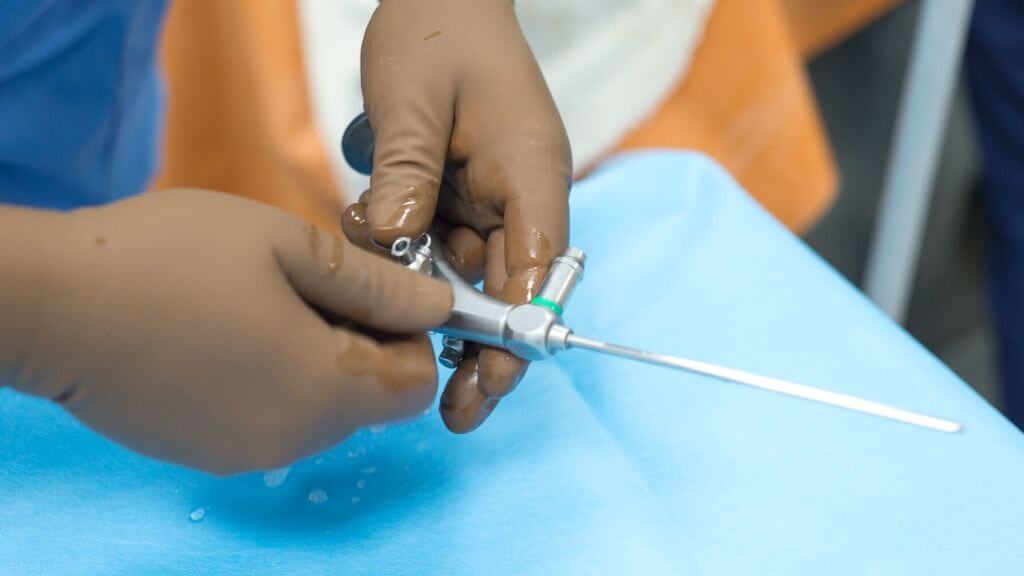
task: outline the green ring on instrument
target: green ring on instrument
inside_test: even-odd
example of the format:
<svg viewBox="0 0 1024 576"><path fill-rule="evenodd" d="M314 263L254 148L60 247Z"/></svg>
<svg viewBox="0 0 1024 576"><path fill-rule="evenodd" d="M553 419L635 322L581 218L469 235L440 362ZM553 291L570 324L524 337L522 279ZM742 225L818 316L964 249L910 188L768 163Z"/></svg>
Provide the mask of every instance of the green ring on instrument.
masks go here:
<svg viewBox="0 0 1024 576"><path fill-rule="evenodd" d="M555 312L558 316L562 316L563 312L563 308L557 303L551 300L544 298L538 296L533 298L531 302L532 304L544 307L549 309Z"/></svg>

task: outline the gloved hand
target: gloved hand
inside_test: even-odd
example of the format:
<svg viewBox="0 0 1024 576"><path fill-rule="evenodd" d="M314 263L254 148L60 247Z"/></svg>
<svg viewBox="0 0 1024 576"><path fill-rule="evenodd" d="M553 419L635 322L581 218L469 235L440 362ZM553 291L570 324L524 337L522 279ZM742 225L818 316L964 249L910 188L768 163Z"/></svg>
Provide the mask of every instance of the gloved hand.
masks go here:
<svg viewBox="0 0 1024 576"><path fill-rule="evenodd" d="M372 255L279 210L233 196L196 190L156 192L108 206L63 214L0 208L0 236L17 242L0 247L0 261L10 274L0 274L0 380L26 393L56 400L88 426L134 449L159 458L222 474L278 467L332 446L363 425L416 414L430 405L438 384L432 350L424 331L447 320L452 298L450 287ZM349 320L344 327L323 318Z"/></svg>
<svg viewBox="0 0 1024 576"><path fill-rule="evenodd" d="M398 236L418 237L433 223L439 227L451 264L473 282L483 276L485 292L510 303L529 302L541 285L553 258L565 251L568 239L568 194L572 173L571 153L565 129L538 66L518 26L511 0L383 0L367 28L362 50L362 85L365 108L376 137L371 190L348 209L343 221L344 232L355 244L389 246ZM441 409L446 425L455 432L468 432L479 425L520 380L528 363L500 349L473 350L455 371L442 397Z"/></svg>

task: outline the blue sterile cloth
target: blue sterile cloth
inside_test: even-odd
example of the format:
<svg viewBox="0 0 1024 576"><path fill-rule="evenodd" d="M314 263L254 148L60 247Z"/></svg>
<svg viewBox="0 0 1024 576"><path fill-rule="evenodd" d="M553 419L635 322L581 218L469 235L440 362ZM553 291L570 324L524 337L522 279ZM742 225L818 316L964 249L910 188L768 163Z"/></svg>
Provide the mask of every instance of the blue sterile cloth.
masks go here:
<svg viewBox="0 0 1024 576"><path fill-rule="evenodd" d="M566 320L580 333L809 383L964 422L964 433L949 435L695 376L574 350L535 366L480 430L465 437L447 433L435 411L407 424L365 431L329 452L297 464L280 487L268 487L259 473L222 480L137 456L93 434L54 405L6 391L0 394L0 572L14 574L865 574L1020 574L1024 565L1024 441L1016 429L747 197L723 171L701 155L658 152L619 157L573 190L573 242L589 251L587 275L567 309Z"/></svg>

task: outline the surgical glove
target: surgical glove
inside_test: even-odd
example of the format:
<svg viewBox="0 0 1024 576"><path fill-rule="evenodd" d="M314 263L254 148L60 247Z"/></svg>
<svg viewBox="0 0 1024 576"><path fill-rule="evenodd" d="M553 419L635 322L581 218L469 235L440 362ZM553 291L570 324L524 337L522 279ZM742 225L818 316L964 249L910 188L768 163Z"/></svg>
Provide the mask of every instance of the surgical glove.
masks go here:
<svg viewBox="0 0 1024 576"><path fill-rule="evenodd" d="M536 294L553 259L565 250L568 238L568 196L572 173L571 153L564 126L538 66L518 26L511 0L382 0L367 29L362 50L362 85L365 107L376 137L371 188L359 202L349 207L343 219L343 230L352 241L365 247L390 246L398 236L417 237L433 225L444 243L450 263L471 282L483 278L486 293L511 303L529 302ZM501 349L473 347L451 378L442 397L441 412L447 426L457 433L476 428L521 379L528 363Z"/></svg>
<svg viewBox="0 0 1024 576"><path fill-rule="evenodd" d="M25 393L55 400L88 426L133 449L152 456L220 474L279 467L332 446L364 425L414 415L427 408L436 394L437 378L431 345L424 331L445 321L451 310L451 288L370 254L277 209L237 197L195 189L150 193L105 207L62 213L0 208L0 263L0 380Z"/></svg>

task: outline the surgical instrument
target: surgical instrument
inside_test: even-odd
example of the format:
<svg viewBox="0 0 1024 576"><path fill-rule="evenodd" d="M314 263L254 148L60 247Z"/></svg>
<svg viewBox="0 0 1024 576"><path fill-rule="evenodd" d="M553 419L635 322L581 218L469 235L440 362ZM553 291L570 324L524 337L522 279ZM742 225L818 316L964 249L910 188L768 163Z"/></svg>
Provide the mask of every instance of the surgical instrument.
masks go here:
<svg viewBox="0 0 1024 576"><path fill-rule="evenodd" d="M429 232L416 239L400 237L391 246L390 255L410 269L450 282L453 292L453 308L450 320L434 331L444 336L439 362L452 369L463 359L467 342L502 348L524 359L541 360L573 348L617 356L637 361L718 378L727 381L881 417L944 432L959 432L963 426L959 423L832 391L698 361L646 351L578 336L562 322L562 313L577 284L583 278L586 256L581 249L573 247L554 259L542 286L530 303L514 305L489 297L461 278L445 259L443 249ZM346 158L355 169L372 167L373 135L365 116L360 114L346 131L341 144Z"/></svg>

